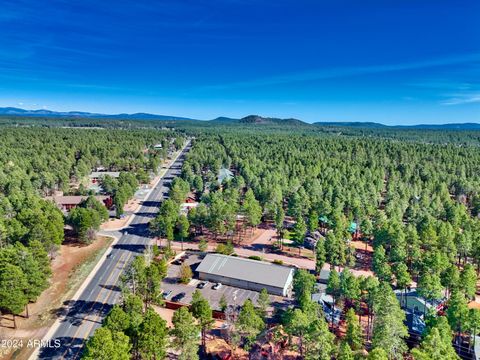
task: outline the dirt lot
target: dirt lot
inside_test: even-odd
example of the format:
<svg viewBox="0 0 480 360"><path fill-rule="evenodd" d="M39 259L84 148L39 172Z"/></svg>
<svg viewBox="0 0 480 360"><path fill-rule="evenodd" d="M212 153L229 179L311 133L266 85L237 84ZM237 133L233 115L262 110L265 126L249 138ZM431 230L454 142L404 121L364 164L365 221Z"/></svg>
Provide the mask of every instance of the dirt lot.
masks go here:
<svg viewBox="0 0 480 360"><path fill-rule="evenodd" d="M50 287L42 293L37 302L29 305L30 318L25 318L21 316L17 316L17 329L13 329L13 323L9 315L3 316L0 320L0 338L5 339L24 339L24 343L29 339L40 339L47 333L49 326L54 322L54 310L62 306L63 302L73 295L78 288L82 283L100 257L108 247L112 239L104 237L100 237L97 241L87 246L75 244L66 244L61 246L58 254L52 262L52 268L53 274ZM17 350L14 354L10 353L8 355L6 349L0 349L0 359L24 359L28 358L28 351L24 350Z"/></svg>

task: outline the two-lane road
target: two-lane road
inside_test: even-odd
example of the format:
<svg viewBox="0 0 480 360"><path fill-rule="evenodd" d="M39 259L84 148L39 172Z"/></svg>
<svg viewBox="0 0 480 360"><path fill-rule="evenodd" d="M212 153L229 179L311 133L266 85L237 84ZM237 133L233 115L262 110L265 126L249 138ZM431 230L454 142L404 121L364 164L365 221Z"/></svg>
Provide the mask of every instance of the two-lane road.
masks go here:
<svg viewBox="0 0 480 360"><path fill-rule="evenodd" d="M167 184L180 174L185 155L190 149L189 142L179 156L171 165L162 178L154 188L135 215L128 228L122 231L122 235L112 249L104 262L100 267L77 300L70 301L58 315L62 320L51 339L50 346L39 351L38 359L79 359L85 342L101 324L113 305L117 303L121 294L119 286L121 275L133 258L144 252L145 246L151 243L151 238L148 231L148 224L158 211L160 203L168 189ZM60 347L54 347L55 343L60 343Z"/></svg>

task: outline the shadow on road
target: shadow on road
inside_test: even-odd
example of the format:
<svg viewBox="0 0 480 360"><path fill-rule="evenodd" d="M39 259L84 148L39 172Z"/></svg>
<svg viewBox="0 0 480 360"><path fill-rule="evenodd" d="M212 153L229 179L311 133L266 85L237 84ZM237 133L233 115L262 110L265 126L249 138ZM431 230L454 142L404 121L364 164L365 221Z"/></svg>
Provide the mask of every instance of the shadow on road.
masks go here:
<svg viewBox="0 0 480 360"><path fill-rule="evenodd" d="M130 235L134 235L142 237L150 237L150 232L148 224L144 223L139 223L141 224L130 224L130 225L125 231L126 234Z"/></svg>
<svg viewBox="0 0 480 360"><path fill-rule="evenodd" d="M145 245L141 244L117 244L113 246L114 249L127 250L131 252L138 253L143 253L143 252L145 249Z"/></svg>
<svg viewBox="0 0 480 360"><path fill-rule="evenodd" d="M76 326L80 324L84 321L86 316L91 315L97 315L103 317L107 315L111 308L111 305L96 301L74 300L69 300L64 302L62 307L52 310L53 314L58 317L66 316L62 321L62 323L67 323Z"/></svg>
<svg viewBox="0 0 480 360"><path fill-rule="evenodd" d="M162 204L161 203L160 201L149 201L147 200L142 202L142 206L149 207L158 207Z"/></svg>
<svg viewBox="0 0 480 360"><path fill-rule="evenodd" d="M67 359L80 358L79 354L80 355L83 350L83 339L79 338L65 337L58 337L51 341L48 345L48 347L42 347L38 355L38 359L60 359L58 358Z"/></svg>
<svg viewBox="0 0 480 360"><path fill-rule="evenodd" d="M108 290L119 292L121 292L121 288L117 285L105 285L101 284L100 287L101 287Z"/></svg>
<svg viewBox="0 0 480 360"><path fill-rule="evenodd" d="M155 213L141 212L137 212L135 215L137 216L151 218L155 218L156 216L156 214Z"/></svg>

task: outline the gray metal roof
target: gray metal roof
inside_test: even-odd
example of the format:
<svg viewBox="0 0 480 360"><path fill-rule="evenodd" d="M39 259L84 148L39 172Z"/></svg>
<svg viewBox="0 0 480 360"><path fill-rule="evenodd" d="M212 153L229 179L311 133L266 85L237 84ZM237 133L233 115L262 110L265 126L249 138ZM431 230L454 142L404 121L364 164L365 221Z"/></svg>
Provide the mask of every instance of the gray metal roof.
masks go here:
<svg viewBox="0 0 480 360"><path fill-rule="evenodd" d="M120 172L108 171L97 171L93 172L90 172L92 173L88 176L91 178L100 178L107 175L116 178L118 178L120 174Z"/></svg>
<svg viewBox="0 0 480 360"><path fill-rule="evenodd" d="M278 265L260 261L218 254L207 254L195 271L211 274L224 276L229 278L233 278L259 284L262 284L275 287L284 288L288 280L290 275L294 270L293 268L281 265Z"/></svg>

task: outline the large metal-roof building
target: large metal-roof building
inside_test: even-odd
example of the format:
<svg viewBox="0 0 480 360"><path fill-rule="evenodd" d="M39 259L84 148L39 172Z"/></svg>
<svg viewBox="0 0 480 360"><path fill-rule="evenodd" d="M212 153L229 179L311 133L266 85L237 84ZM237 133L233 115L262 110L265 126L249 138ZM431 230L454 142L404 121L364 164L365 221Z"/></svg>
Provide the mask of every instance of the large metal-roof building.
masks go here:
<svg viewBox="0 0 480 360"><path fill-rule="evenodd" d="M257 291L261 291L264 287L270 294L281 296L291 296L294 268L260 261L218 254L207 254L196 270L200 279L213 282L219 282L226 285Z"/></svg>

